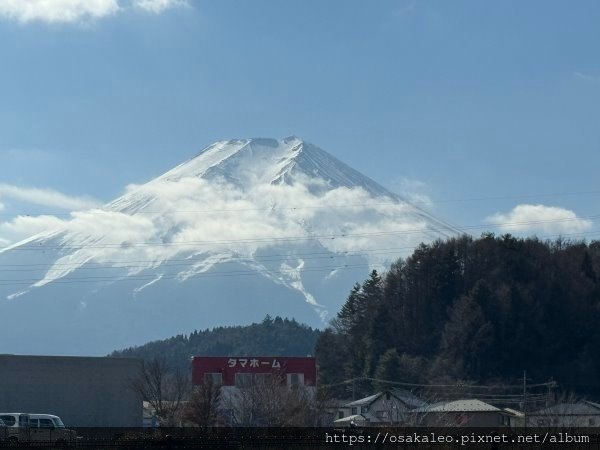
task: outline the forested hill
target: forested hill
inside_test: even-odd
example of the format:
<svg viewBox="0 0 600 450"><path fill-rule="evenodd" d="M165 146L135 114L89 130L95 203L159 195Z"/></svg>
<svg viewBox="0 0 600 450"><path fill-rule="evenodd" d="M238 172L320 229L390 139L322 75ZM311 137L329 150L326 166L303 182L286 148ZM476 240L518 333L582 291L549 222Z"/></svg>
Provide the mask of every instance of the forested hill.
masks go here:
<svg viewBox="0 0 600 450"><path fill-rule="evenodd" d="M208 330L195 331L188 335L178 335L164 340L154 341L141 346L113 352L110 356L117 357L136 357L149 360L155 357L165 358L168 365L172 368L188 369L191 356L263 355L284 356L300 356L313 355L316 341L320 332L296 321L277 317L273 319L268 316L260 323L256 323L246 326L219 327Z"/></svg>
<svg viewBox="0 0 600 450"><path fill-rule="evenodd" d="M333 384L354 377L369 377L415 383L470 381L480 383L514 382L525 370L532 380L543 383L553 377L561 388L598 398L600 394L600 241L589 244L560 240L552 242L503 236L486 235L478 239L464 237L420 246L408 259L397 261L382 278L375 272L362 284L355 287L330 327L320 337L316 350L322 384Z"/></svg>

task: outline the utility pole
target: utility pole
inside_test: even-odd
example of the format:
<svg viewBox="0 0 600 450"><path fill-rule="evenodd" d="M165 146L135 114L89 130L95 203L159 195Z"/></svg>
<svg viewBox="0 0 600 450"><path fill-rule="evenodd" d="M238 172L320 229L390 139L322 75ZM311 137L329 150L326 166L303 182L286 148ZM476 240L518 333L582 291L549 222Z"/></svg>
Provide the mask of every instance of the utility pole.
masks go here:
<svg viewBox="0 0 600 450"><path fill-rule="evenodd" d="M527 414L526 412L527 406L526 402L527 402L526 379L527 381L526 374L526 370L524 370L523 373L523 411L524 423L524 427L527 427Z"/></svg>
<svg viewBox="0 0 600 450"><path fill-rule="evenodd" d="M557 383L552 379L552 376L547 384L548 386L548 392L546 402L546 406L548 406L553 403L555 399L554 396L553 389L557 388Z"/></svg>
<svg viewBox="0 0 600 450"><path fill-rule="evenodd" d="M355 384L356 378L353 378L352 381L352 399L354 402L355 398Z"/></svg>

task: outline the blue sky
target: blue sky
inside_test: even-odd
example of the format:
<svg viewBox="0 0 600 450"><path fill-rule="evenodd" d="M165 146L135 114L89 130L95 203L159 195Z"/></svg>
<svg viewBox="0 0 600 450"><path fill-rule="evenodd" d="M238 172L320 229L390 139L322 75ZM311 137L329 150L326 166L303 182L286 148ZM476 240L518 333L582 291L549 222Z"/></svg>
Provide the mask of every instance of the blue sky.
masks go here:
<svg viewBox="0 0 600 450"><path fill-rule="evenodd" d="M14 241L14 215L67 211L110 200L123 192L127 184L147 181L190 157L214 141L238 137L279 137L295 135L314 143L393 190L430 199L429 210L459 225L573 218L550 229L530 227L522 233L591 232L598 231L600 187L600 55L600 2L508 1L499 2L382 0L377 2L331 1L57 0L43 8L38 0L0 0L0 240Z"/></svg>

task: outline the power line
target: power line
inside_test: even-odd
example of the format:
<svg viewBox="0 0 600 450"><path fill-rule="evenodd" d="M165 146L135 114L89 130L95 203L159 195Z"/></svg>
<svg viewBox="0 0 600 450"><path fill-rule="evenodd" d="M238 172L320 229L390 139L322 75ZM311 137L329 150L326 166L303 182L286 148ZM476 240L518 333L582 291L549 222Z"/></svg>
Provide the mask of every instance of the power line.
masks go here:
<svg viewBox="0 0 600 450"><path fill-rule="evenodd" d="M89 267L79 264L72 263L57 266L53 265L50 269L42 268L16 269L0 269L0 272L16 272L49 271L62 271L71 267L75 267L81 270L106 270L129 269L149 269L153 268L152 264L157 263L157 267L165 268L172 267L189 267L193 266L197 263L205 262L206 258L190 260L186 263L171 263L174 261L183 261L181 260L168 260L162 264L160 261L149 261L144 265L120 265L128 262L112 263L118 265L106 266L108 263L94 263L97 264L106 264L97 266ZM397 250L365 253L347 253L339 254L323 253L330 256L317 256L303 257L301 261L330 260L340 259L353 256L361 257L391 255L397 255ZM231 263L235 263L241 261L255 260L266 263L270 263L285 262L292 258L296 257L296 255L289 255L286 257L242 257L233 257L229 258L225 261L219 261L220 264ZM5 267L5 265L0 265L0 267Z"/></svg>
<svg viewBox="0 0 600 450"><path fill-rule="evenodd" d="M70 268L76 268L80 270L111 270L134 269L150 269L174 267L190 267L206 261L207 257L201 258L169 259L162 261L155 259L150 260L104 261L100 262L88 261L73 263L28 264L0 264L0 272L30 272L43 271L47 272L64 271ZM385 249L368 249L351 251L335 252L330 251L322 252L277 254L264 255L230 256L224 261L219 261L220 264L251 260L269 263L284 262L295 258L303 261L332 260L350 257L371 257L376 256L397 255L400 250L414 250L420 246L408 246L406 247L393 247ZM600 231L589 233L574 233L575 236L600 234ZM543 237L564 237L569 235L548 235ZM11 267L9 270L3 267Z"/></svg>
<svg viewBox="0 0 600 450"><path fill-rule="evenodd" d="M98 276L80 277L68 279L57 278L47 281L52 283L63 284L92 283L120 281L137 281L170 280L180 278L184 278L180 272L176 274L167 274L165 275L157 274L122 276ZM265 274L254 270L235 271L197 272L192 274L187 278L208 277L252 276L263 275ZM373 265L365 264L354 264L339 266L325 267L302 269L302 272L329 272L339 270L346 270L362 268L369 268ZM21 279L9 280L11 279L0 280L0 286L4 286L29 285L43 281L38 278L34 279ZM285 270L281 269L277 271L268 271L268 275L279 274L295 273L299 269L293 269Z"/></svg>
<svg viewBox="0 0 600 450"><path fill-rule="evenodd" d="M558 197L600 194L600 190L591 190L587 191L560 192L550 193L522 194L509 196L501 195L496 196L478 197L454 198L428 201L410 200L402 198L398 201L394 202L365 203L345 204L336 204L312 206L267 207L261 208L231 208L191 210L168 210L167 213L178 213L201 214L223 212L278 211L304 210L317 209L339 209L361 207L390 206L422 204L426 205L431 204L439 204L469 202L496 200L505 200L544 197ZM46 211L46 212L35 213L17 212L12 214L6 213L1 213L0 216L7 216L11 217L17 215L25 216L44 215L50 215L60 217L70 217L72 213ZM120 212L116 210L104 209L100 208L98 209L84 210L79 212L91 213ZM133 214L164 214L166 211L137 211Z"/></svg>
<svg viewBox="0 0 600 450"><path fill-rule="evenodd" d="M47 274L53 272L69 272L69 269L86 270L100 270L104 271L130 269L154 270L175 267L192 267L197 263L205 262L207 258L187 258L185 259L170 259L163 261L153 259L149 260L113 261L86 261L74 263L18 264L0 264L0 272L36 272L41 271ZM367 258L375 256L395 255L402 250L414 250L420 246L408 246L383 249L348 251L336 253L329 252L293 253L273 255L231 256L224 261L214 262L220 264L242 262L250 260L269 263L285 262L292 258L298 258L304 261L327 260L332 260L350 257L362 257ZM296 270L304 272L320 268L310 269L291 268L288 270ZM577 233L573 235L579 236L593 234L600 234L600 232L593 233ZM123 278L123 276L104 276L115 280ZM564 237L567 235L547 235L541 237ZM373 267L377 265L383 267L381 263L363 266ZM19 279L17 280L0 280L0 281L24 281L28 279ZM133 265L133 263L146 263L143 265ZM156 275L145 275L150 278ZM40 281L36 279L31 281Z"/></svg>
<svg viewBox="0 0 600 450"><path fill-rule="evenodd" d="M335 252L340 256L363 256L367 254L390 253L402 250L410 250L416 248L415 246L409 246L407 247L395 247L372 249L366 249ZM260 255L229 257L228 260L235 259L243 260L251 258L258 259L276 257L280 257L284 260L293 257L303 257L317 255L331 255L332 251L326 251L322 252L294 253ZM111 264L134 263L160 263L160 261L153 259L151 260L138 260L116 261L106 261L100 262L86 261L85 264ZM0 267L21 267L40 266L45 267L49 264L0 264ZM168 262L192 262L205 261L206 258L199 258L197 259L189 258L183 259L169 259ZM79 266L81 263L54 263L53 266Z"/></svg>
<svg viewBox="0 0 600 450"><path fill-rule="evenodd" d="M454 384L435 384L413 383L400 382L369 377L356 377L341 381L341 382L318 386L322 388L327 388L334 387L346 384L350 384L357 381L367 381L400 386L420 388L454 388L483 389L491 390L496 389L521 389L523 385L479 385L458 383ZM548 382L544 383L532 384L528 385L529 388L554 386L555 382ZM519 397L521 394L515 394L515 397Z"/></svg>
<svg viewBox="0 0 600 450"><path fill-rule="evenodd" d="M126 249L136 247L165 247L195 245L215 245L240 243L283 242L287 242L313 240L327 240L342 239L362 237L372 237L398 235L434 232L440 233L447 230L427 228L421 228L417 229L411 229L362 233L347 233L319 235L296 236L290 237L273 237L253 238L226 240L206 240L171 242L130 242L76 245L62 245L58 244L52 245L36 244L38 245L25 244L21 246L11 248L11 250L27 250L50 249L56 248L65 249L75 248L79 249L83 246L86 248L119 248ZM524 225L551 224L578 221L585 219L592 219L599 218L600 214L597 214L588 216L573 218L552 219L533 221L510 222L498 223L487 225L474 225L462 227L469 230L497 228L516 227Z"/></svg>
<svg viewBox="0 0 600 450"><path fill-rule="evenodd" d="M27 244L17 247L11 248L11 250L28 250L60 248L62 249L69 248L119 248L126 249L134 247L163 247L193 245L212 245L254 243L288 242L314 240L320 239L327 240L361 237L386 236L400 234L410 234L423 233L429 231L439 231L437 230L415 229L405 230L379 232L359 233L346 233L323 235L314 235L283 237L270 237L223 240L204 240L190 241L168 242L154 242L150 241L97 244L67 245L46 245L42 244L32 245Z"/></svg>

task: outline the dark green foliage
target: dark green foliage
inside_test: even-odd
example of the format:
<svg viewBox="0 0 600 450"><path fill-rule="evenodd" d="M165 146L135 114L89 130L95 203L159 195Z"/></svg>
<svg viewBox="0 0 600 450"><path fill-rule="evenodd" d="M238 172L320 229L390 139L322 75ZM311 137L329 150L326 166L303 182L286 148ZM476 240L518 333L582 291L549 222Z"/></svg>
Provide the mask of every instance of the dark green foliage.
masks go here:
<svg viewBox="0 0 600 450"><path fill-rule="evenodd" d="M482 309L480 305L489 300L490 292L486 287L478 283L470 294L459 298L452 305L441 337L438 358L435 367L435 372L454 378L459 378L465 374L486 374L488 366L495 355L486 353L490 348L494 338L493 324L486 320Z"/></svg>
<svg viewBox="0 0 600 450"><path fill-rule="evenodd" d="M600 394L600 243L567 242L563 238L553 242L543 242L535 238L522 239L507 235L484 234L479 240L466 236L419 246L411 256L394 264L381 280L375 272L361 285L355 286L331 327L319 340L316 353L324 384L334 384L353 377L375 377L385 356L393 349L400 362L397 381L415 383L468 380L482 383L496 381L514 382L524 368L534 380L543 381L554 377L563 388L590 395ZM361 385L359 394L367 393L374 387ZM337 345L337 354L330 348Z"/></svg>
<svg viewBox="0 0 600 450"><path fill-rule="evenodd" d="M398 381L401 376L401 361L396 349L388 349L381 357L375 371L375 378L387 381ZM390 385L385 383L381 384L376 382L374 387L379 391L383 391L390 388Z"/></svg>
<svg viewBox="0 0 600 450"><path fill-rule="evenodd" d="M324 364L320 368L320 383L326 385L352 378L369 376L375 368L378 360L371 358L377 354L374 349L380 342L371 335L376 317L373 313L383 304L384 284L378 273L374 270L363 284L354 286L336 318L332 320L332 329L325 332L321 341L317 344L318 364L323 360ZM336 386L327 390L334 393L341 397L352 397L352 391L356 386ZM369 382L362 382L355 394L360 394L370 391L372 387ZM333 359L329 356L332 352L336 352ZM336 347L331 348L335 343Z"/></svg>
<svg viewBox="0 0 600 450"><path fill-rule="evenodd" d="M319 355L319 360L326 362L323 366L319 368L319 377L320 383L327 384L330 379L337 382L342 381L340 374L345 366L347 355L345 351L346 347L345 337L341 334L337 333L330 329L326 329L321 335L317 341L315 349L315 353ZM330 387L328 392L336 397L342 398L346 398L346 386L342 385Z"/></svg>
<svg viewBox="0 0 600 450"><path fill-rule="evenodd" d="M262 322L246 326L220 327L209 330L194 331L189 336L179 335L168 339L151 342L141 346L113 352L110 356L117 357L136 357L150 360L156 357L164 358L168 366L174 369L190 370L191 364L191 356L261 355L278 356L305 356L314 353L315 345L320 332L305 325L300 324L294 320L284 319L277 317L273 319L268 316Z"/></svg>

